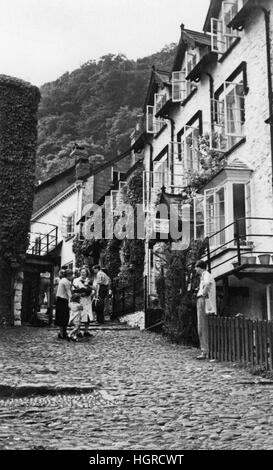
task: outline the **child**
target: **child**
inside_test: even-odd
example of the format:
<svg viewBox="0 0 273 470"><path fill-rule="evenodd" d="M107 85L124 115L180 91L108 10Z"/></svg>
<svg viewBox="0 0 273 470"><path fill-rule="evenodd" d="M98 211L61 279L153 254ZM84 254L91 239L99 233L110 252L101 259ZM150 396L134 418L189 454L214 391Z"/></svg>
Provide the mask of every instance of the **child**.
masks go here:
<svg viewBox="0 0 273 470"><path fill-rule="evenodd" d="M80 331L81 317L81 311L83 310L83 306L79 303L81 298L79 293L75 293L71 295L70 308L70 313L69 324L73 327L69 334L68 339L70 339L73 341L78 341L77 336L77 335Z"/></svg>

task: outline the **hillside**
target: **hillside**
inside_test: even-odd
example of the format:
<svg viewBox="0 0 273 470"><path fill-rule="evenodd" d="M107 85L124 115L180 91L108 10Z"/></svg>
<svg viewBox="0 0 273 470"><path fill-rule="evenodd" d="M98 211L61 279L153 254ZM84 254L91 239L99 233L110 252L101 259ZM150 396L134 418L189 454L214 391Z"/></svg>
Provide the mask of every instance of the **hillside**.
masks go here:
<svg viewBox="0 0 273 470"><path fill-rule="evenodd" d="M136 116L141 112L147 88L152 65L165 70L171 69L176 47L175 43L165 47L159 52L135 61L127 59L125 56L108 54L97 61L90 60L79 68L70 73L66 73L55 81L44 85L40 89L42 98L39 110L39 123L37 165L37 179L44 180L70 166L72 162L69 156L74 142L83 143L88 149L90 155L103 155L106 160L127 149L129 145L129 132L134 128Z"/></svg>

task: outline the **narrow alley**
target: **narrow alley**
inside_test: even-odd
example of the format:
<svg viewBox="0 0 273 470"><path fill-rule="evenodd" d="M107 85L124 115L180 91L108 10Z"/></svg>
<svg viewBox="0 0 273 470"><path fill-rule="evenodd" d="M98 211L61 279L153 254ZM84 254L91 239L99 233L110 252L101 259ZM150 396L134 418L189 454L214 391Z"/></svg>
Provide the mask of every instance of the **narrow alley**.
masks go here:
<svg viewBox="0 0 273 470"><path fill-rule="evenodd" d="M226 365L214 362L196 360L197 350L170 343L163 337L154 333L143 332L120 326L115 329L94 329L92 338L74 344L58 340L55 328L0 328L0 355L1 359L0 380L0 449L90 449L132 450L137 449L204 450L268 450L273 448L273 382L250 374L232 364Z"/></svg>

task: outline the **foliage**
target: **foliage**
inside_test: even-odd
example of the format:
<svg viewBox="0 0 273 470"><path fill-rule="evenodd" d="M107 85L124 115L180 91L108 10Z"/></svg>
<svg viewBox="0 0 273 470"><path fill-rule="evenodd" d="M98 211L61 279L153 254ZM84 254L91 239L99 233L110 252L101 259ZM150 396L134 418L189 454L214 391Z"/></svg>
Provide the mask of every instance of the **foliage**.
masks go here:
<svg viewBox="0 0 273 470"><path fill-rule="evenodd" d="M163 264L164 276L160 275L156 281L159 297L162 303L162 288L164 288L164 308L163 329L164 333L173 341L196 346L198 344L197 325L195 299L195 292L198 286L199 281L195 273L194 266L196 261L201 257L204 252L206 242L201 242L193 241L188 249L183 251L172 251L169 245L166 245L165 254L165 263Z"/></svg>
<svg viewBox="0 0 273 470"><path fill-rule="evenodd" d="M3 289L6 291L11 282L12 273L22 265L28 245L28 237L34 192L34 178L37 136L37 109L40 97L39 90L26 82L6 76L0 75L0 162L1 166L0 197L0 263L5 272L5 277L0 279L0 296L2 291L2 283L4 283ZM3 304L0 308L0 313L5 308ZM5 300L10 296L5 295Z"/></svg>
<svg viewBox="0 0 273 470"><path fill-rule="evenodd" d="M226 158L223 153L211 148L209 134L204 135L199 137L198 146L199 153L200 157L199 161L201 166L201 171L196 171L191 173L190 180L188 186L193 192L195 192L202 188L209 181L225 166L226 162ZM218 137L214 133L213 140L214 140Z"/></svg>
<svg viewBox="0 0 273 470"><path fill-rule="evenodd" d="M95 238L87 239L83 240L77 235L73 241L73 252L75 253L76 261L76 266L79 267L86 265L90 268L95 264L98 263L101 250L105 248L106 244L106 240L96 240Z"/></svg>
<svg viewBox="0 0 273 470"><path fill-rule="evenodd" d="M136 116L142 107L152 65L170 71L176 47L174 43L155 54L135 61L127 59L123 54L114 55L109 54L102 57L97 61L90 60L79 68L70 73L66 73L57 80L46 84L41 87L42 98L39 113L39 123L37 165L37 179L44 180L72 165L69 155L75 140L83 143L88 150L90 156L97 153L105 155L106 159L121 153L128 148L130 131L134 128Z"/></svg>

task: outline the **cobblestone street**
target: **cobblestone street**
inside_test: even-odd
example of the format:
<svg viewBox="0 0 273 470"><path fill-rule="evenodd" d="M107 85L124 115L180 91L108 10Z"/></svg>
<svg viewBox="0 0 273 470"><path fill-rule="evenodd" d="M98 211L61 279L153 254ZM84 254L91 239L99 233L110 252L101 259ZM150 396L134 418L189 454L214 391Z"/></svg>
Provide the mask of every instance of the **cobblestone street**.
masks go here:
<svg viewBox="0 0 273 470"><path fill-rule="evenodd" d="M0 449L143 449L171 450L232 449L273 449L273 382L254 376L243 370L213 362L195 360L197 350L172 344L160 335L134 330L103 330L93 331L95 337L78 343L70 343L58 340L55 328L22 328L0 328L0 352L1 356L0 385Z"/></svg>

